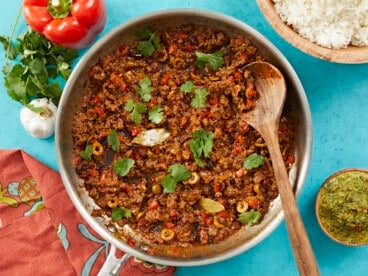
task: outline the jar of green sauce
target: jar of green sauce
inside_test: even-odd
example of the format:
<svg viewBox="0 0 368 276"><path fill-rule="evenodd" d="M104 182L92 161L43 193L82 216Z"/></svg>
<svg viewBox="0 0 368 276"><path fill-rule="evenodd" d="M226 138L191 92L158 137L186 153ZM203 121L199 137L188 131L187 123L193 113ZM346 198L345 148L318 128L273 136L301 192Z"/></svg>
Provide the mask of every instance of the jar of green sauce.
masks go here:
<svg viewBox="0 0 368 276"><path fill-rule="evenodd" d="M363 245L368 243L368 170L358 169L345 169L331 175L322 185L318 193L316 201L316 214L318 222L325 233L332 239L345 245L356 246Z"/></svg>

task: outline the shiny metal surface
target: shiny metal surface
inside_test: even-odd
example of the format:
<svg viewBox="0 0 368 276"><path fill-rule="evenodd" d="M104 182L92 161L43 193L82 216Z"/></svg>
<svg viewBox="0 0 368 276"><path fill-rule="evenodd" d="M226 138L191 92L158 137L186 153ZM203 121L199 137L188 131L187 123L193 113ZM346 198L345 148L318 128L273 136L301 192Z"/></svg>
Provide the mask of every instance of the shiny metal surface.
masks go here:
<svg viewBox="0 0 368 276"><path fill-rule="evenodd" d="M290 180L297 196L299 194L305 182L310 163L312 146L312 124L309 106L303 87L296 73L290 64L280 51L262 35L244 23L228 16L203 10L185 9L176 9L172 10L164 10L144 15L125 22L114 29L98 41L89 49L76 66L65 87L59 106L57 118L55 138L58 166L66 189L72 201L83 217L91 226L98 233L105 239L118 248L130 254L147 261L166 265L183 266L190 266L203 265L217 262L227 259L244 252L253 247L267 236L279 225L283 218L282 208L279 197L274 201L268 213L260 224L243 230L226 240L216 245L206 246L188 249L185 258L176 258L165 255L164 250L155 256L150 256L142 249L129 247L125 242L114 237L110 231L105 227L103 223L90 215L93 203L83 189L83 183L77 176L72 163L73 144L71 132L73 116L79 107L83 96L83 87L88 78L89 70L98 60L102 56L117 48L120 44L133 38L136 30L148 25L159 28L186 23L202 24L221 29L228 33L238 33L252 40L266 58L280 69L286 78L288 89L286 106L298 120L297 153L295 166L290 173Z"/></svg>

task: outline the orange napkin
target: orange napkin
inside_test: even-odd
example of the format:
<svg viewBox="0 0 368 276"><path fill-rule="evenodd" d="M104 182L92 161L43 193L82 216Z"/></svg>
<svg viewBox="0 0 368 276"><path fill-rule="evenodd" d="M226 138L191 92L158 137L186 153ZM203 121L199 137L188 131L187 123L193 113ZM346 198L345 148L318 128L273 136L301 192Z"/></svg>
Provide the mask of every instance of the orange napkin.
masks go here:
<svg viewBox="0 0 368 276"><path fill-rule="evenodd" d="M0 150L0 270L2 275L55 275L93 275L97 275L107 257L111 246L87 225L70 200L58 173L46 166L22 150ZM120 271L119 275L157 275L170 276L174 274L175 267L151 264L131 257Z"/></svg>

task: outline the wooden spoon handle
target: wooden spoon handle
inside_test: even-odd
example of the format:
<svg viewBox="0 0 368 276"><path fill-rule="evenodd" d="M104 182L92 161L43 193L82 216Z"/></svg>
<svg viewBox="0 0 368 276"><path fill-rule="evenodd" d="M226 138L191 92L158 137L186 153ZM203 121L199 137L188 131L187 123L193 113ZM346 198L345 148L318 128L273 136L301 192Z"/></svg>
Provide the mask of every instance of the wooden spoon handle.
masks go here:
<svg viewBox="0 0 368 276"><path fill-rule="evenodd" d="M296 200L290 184L289 179L281 153L278 140L277 129L273 124L268 124L260 126L259 131L262 135L268 147L272 161L274 173L276 179L284 213L284 215L290 239L297 265L300 275L312 276L319 275L319 271L314 254L303 223L296 204Z"/></svg>

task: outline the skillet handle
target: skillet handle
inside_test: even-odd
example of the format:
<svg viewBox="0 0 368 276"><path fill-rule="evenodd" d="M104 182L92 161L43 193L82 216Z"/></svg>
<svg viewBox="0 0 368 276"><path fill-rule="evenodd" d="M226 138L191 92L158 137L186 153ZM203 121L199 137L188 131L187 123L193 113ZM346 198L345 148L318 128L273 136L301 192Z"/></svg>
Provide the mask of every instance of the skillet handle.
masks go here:
<svg viewBox="0 0 368 276"><path fill-rule="evenodd" d="M117 258L115 254L116 252L116 247L113 245L111 245L109 254L101 269L100 270L97 275L100 276L113 276L118 275L119 272L121 268L131 256L129 254L125 253L121 258Z"/></svg>

